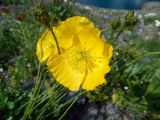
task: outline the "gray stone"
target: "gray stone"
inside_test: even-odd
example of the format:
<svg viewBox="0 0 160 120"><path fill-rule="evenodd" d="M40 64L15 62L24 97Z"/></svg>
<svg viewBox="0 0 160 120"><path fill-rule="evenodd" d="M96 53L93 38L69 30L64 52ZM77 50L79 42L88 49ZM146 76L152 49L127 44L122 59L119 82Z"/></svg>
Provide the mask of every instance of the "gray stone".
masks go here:
<svg viewBox="0 0 160 120"><path fill-rule="evenodd" d="M98 110L98 109L97 105L93 102L92 102L88 104L84 109L81 114L83 115L81 116L80 116L79 120L95 120Z"/></svg>
<svg viewBox="0 0 160 120"><path fill-rule="evenodd" d="M93 102L89 102L85 107L81 113L80 114L78 119L75 120L138 120L138 118L136 118L136 116L129 108L124 110L125 111L121 110L120 109L120 108L112 103L112 102L101 103L97 104Z"/></svg>

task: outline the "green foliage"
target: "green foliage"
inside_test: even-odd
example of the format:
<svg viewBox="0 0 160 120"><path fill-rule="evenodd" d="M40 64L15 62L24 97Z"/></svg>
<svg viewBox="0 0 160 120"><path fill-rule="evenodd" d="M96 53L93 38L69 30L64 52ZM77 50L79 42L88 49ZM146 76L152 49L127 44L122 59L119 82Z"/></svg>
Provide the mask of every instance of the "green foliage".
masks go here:
<svg viewBox="0 0 160 120"><path fill-rule="evenodd" d="M43 81L45 76L45 83L41 82L38 85L42 87L33 86L34 84L23 88L24 85L28 84L29 78L32 78L34 81L37 80L38 68L38 62L35 53L37 39L39 35L42 31L44 26L40 27L40 26L34 19L30 8L22 8L16 9L12 8L15 13L11 12L6 14L0 14L0 20L1 18L0 27L0 60L6 61L3 64L0 64L0 67L7 69L0 73L0 119L9 119L7 120L19 119L23 117L26 118L27 114L27 119L32 120L37 118L35 117L39 117L39 119L46 118L57 119L60 113L62 114L62 107L65 107L70 104L74 100L70 100L68 103L64 104L66 100L64 98L64 94L63 89L59 89L60 94L57 89L58 84L49 81L47 80L51 78L49 74L45 75L46 71L41 72L39 80ZM54 24L57 24L58 20L62 20L71 15L71 8L66 8L67 4L63 5L64 4L58 2L53 5L55 6L51 5L47 8L49 13L52 14L56 11L55 15L57 19L54 22ZM18 4L22 2L21 0L16 3L16 0L11 2L14 4ZM3 1L7 4L11 4L10 0L6 1ZM12 58L8 60L5 59L6 55ZM22 16L21 12L22 10L26 17ZM22 19L17 18L18 15ZM60 14L61 11L61 16L57 16ZM58 8L59 5L62 8ZM53 21L48 21L51 22ZM59 87L62 88L64 87ZM33 98L34 95L34 100ZM33 111L34 108L34 113Z"/></svg>
<svg viewBox="0 0 160 120"><path fill-rule="evenodd" d="M112 30L110 39L112 44L114 45L114 54L112 58L111 64L111 70L109 74L107 74L106 78L107 82L104 86L97 89L87 94L87 97L92 100L101 102L104 101L111 100L115 103L122 108L130 108L142 119L160 119L160 102L159 104L160 98L160 63L159 56L160 58L160 53L159 49L160 45L158 40L144 41L135 40L128 42L125 44L117 45L116 41L119 35L123 33L126 30L132 30L135 25L135 20L138 21L136 17L134 19L134 14L135 13L131 12L126 15L124 23L120 18L116 18L111 25Z"/></svg>
<svg viewBox="0 0 160 120"><path fill-rule="evenodd" d="M159 20L160 18L159 16L153 16L155 17L151 16L150 16L148 17L144 17L143 21L145 25L154 24L155 22L155 20Z"/></svg>
<svg viewBox="0 0 160 120"><path fill-rule="evenodd" d="M29 98L29 91L25 92L21 90L19 86L16 86L16 84L18 84L16 80L14 78L11 82L10 84L9 82L6 88L6 84L2 81L0 81L0 114L1 114L0 118L6 120L4 119L18 118L16 119L20 118L20 114L21 115L23 110L16 113L14 112L20 107L22 107L20 106L26 103Z"/></svg>
<svg viewBox="0 0 160 120"><path fill-rule="evenodd" d="M1 34L0 37L0 44L1 42L0 47L0 52L1 50L0 56L6 55L7 54L11 54L16 55L14 54L18 53L18 48L17 44L18 42L13 36L13 25L11 25L11 21L12 23L13 21L1 18L2 21L4 22L3 25L0 25L1 26L0 33Z"/></svg>
<svg viewBox="0 0 160 120"><path fill-rule="evenodd" d="M29 76L33 75L33 73L36 68L36 59L34 54L30 54L31 52L34 53L36 40L37 35L33 33L34 31L34 30L38 30L35 24L28 24L29 20L26 20L22 22L15 19L15 15L8 15L4 16L1 16L1 20L3 21L0 25L1 26L0 33L1 34L0 38L0 52L1 50L0 56L1 60L5 59L5 55L13 57L11 56L15 57L7 62L7 61L2 65L7 68L6 74L3 74L2 73L0 84L0 110L1 112L0 119L10 119L10 120L15 118L20 119L22 112L23 114L24 108L22 111L16 112L15 111L29 100L30 96L30 91L23 91L21 87L21 86ZM7 73L9 77L5 78ZM29 32L32 28L33 32ZM30 67L27 66L30 65Z"/></svg>
<svg viewBox="0 0 160 120"><path fill-rule="evenodd" d="M68 3L64 3L64 1L60 0L53 0L53 1L47 8L48 11L50 16L51 16L51 22L53 25L57 24L57 22L65 20L65 19L74 15L73 2L71 5L68 1Z"/></svg>

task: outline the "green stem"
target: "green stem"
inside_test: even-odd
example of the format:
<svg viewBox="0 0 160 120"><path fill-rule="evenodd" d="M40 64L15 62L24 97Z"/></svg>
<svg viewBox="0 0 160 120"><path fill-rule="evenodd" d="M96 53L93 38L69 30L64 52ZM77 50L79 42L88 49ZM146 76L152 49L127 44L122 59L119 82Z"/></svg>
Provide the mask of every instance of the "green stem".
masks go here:
<svg viewBox="0 0 160 120"><path fill-rule="evenodd" d="M119 39L118 38L120 35L125 29L125 25L124 24L118 32L115 39Z"/></svg>
<svg viewBox="0 0 160 120"><path fill-rule="evenodd" d="M52 91L52 90L58 88L55 86L57 86L56 82L57 83L56 81L55 85L44 92L40 94L40 95L33 99L35 101L39 103L43 98L46 98L47 94ZM29 102L27 102L21 106L21 107L16 110L17 113L19 111L26 106L28 103L29 105L30 100ZM38 100L37 101L37 99L38 99Z"/></svg>
<svg viewBox="0 0 160 120"><path fill-rule="evenodd" d="M155 55L160 54L160 52L150 52L152 53L147 53L143 55L129 63L124 66L126 67L136 62L146 56L153 55Z"/></svg>
<svg viewBox="0 0 160 120"><path fill-rule="evenodd" d="M36 101L37 97L37 96L39 93L43 83L45 77L43 78L42 83L41 83L40 79L41 81L42 75L41 77L42 73L41 75L42 71L43 71L47 68L42 68L42 69L41 71L41 66L43 67L45 67L40 64L39 65L38 71L37 75L38 73L37 78L37 83L34 89L33 94L31 97L29 102L28 103L27 107L23 116L21 119L22 120L28 119L27 118L27 117L31 112ZM47 73L46 71L45 74Z"/></svg>
<svg viewBox="0 0 160 120"><path fill-rule="evenodd" d="M66 93L61 96L61 93L58 97L58 95L55 95L56 97L54 102L54 99L51 99L47 102L49 103L46 103L40 110L39 109L40 113L36 119L37 120L39 120L48 107L52 106L52 105L57 103L55 102L59 102L63 97L64 99L64 95L65 96L69 93ZM53 96L54 96L54 95L53 94Z"/></svg>
<svg viewBox="0 0 160 120"><path fill-rule="evenodd" d="M114 36L115 32L114 30L111 32L110 43L113 44Z"/></svg>

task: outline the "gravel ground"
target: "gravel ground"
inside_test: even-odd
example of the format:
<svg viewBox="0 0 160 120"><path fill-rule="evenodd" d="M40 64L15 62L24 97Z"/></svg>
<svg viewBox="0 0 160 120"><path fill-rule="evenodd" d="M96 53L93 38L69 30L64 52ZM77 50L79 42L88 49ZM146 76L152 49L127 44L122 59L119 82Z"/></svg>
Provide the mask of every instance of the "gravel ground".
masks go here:
<svg viewBox="0 0 160 120"><path fill-rule="evenodd" d="M132 113L130 109L127 109L123 110L118 107L112 103L110 102L103 103L97 104L93 102L89 102L85 107L83 111L81 112L79 120L139 120L139 119L136 115Z"/></svg>

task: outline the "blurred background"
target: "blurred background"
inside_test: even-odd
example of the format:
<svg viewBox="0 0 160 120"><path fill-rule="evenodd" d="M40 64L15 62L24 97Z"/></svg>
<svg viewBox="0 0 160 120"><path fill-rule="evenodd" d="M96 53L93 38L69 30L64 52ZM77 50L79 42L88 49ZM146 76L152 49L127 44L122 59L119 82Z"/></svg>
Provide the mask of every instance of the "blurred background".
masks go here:
<svg viewBox="0 0 160 120"><path fill-rule="evenodd" d="M160 0L77 0L77 2L84 4L93 5L106 8L110 8L121 9L141 9L144 4L150 2L154 2L152 1L157 2L159 2Z"/></svg>

